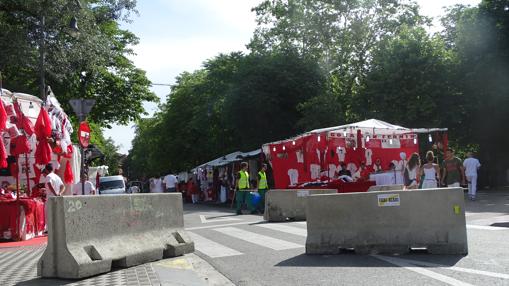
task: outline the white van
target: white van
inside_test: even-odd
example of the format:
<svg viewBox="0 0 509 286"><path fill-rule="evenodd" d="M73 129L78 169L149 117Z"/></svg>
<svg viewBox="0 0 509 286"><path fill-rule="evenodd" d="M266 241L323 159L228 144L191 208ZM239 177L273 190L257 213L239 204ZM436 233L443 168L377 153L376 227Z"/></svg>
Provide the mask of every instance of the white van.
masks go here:
<svg viewBox="0 0 509 286"><path fill-rule="evenodd" d="M99 179L99 186L98 190L100 195L107 194L125 194L126 192L126 187L125 182L123 177L119 175L115 176L111 176L101 177Z"/></svg>

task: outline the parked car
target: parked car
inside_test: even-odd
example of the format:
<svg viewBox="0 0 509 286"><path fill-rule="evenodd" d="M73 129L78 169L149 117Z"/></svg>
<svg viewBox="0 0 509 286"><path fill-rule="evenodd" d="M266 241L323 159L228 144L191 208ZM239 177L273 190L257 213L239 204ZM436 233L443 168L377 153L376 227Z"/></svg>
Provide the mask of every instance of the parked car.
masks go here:
<svg viewBox="0 0 509 286"><path fill-rule="evenodd" d="M99 193L100 195L107 194L125 194L126 192L126 187L125 182L123 176L116 175L118 176L112 176L100 177L99 180Z"/></svg>
<svg viewBox="0 0 509 286"><path fill-rule="evenodd" d="M143 186L142 182L138 181L130 181L129 183L128 181L127 192L130 193L142 193L143 191L142 186L143 188Z"/></svg>

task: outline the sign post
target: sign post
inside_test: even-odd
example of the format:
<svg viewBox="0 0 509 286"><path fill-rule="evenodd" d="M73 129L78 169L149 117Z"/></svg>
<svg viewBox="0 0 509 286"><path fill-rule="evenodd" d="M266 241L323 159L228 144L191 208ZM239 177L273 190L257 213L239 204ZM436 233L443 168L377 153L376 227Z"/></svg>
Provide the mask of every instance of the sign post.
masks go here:
<svg viewBox="0 0 509 286"><path fill-rule="evenodd" d="M77 116L80 123L78 133L78 137L81 148L81 167L80 178L81 183L82 191L82 195L84 195L85 181L81 179L81 177L85 175L85 154L84 149L89 146L91 132L90 127L86 121L85 122L86 117L91 110L94 104L95 104L95 100L91 99L71 99L69 102Z"/></svg>

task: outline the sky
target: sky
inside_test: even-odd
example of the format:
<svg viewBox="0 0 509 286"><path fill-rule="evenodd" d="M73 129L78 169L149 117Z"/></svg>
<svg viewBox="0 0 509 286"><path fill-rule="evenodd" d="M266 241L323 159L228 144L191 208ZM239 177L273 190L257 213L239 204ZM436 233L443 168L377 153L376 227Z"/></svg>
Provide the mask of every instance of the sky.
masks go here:
<svg viewBox="0 0 509 286"><path fill-rule="evenodd" d="M139 44L134 47L135 55L131 57L135 65L147 72L147 76L152 83L167 84L174 84L176 76L185 71L191 72L200 68L203 62L221 53L227 53L235 51L247 51L245 46L250 40L256 26L254 13L250 10L263 0L138 0L137 9L139 13L132 16L132 23L123 23L123 28L130 30L138 36L140 40ZM421 14L435 18L443 14L443 7L458 4L477 5L481 0L417 0L421 8ZM127 126L112 125L112 129L105 129L105 135L112 138L119 147L121 153L127 154L131 146L131 142L134 137L134 129L132 124ZM170 91L170 86L154 86L150 89L164 102ZM144 104L148 114L153 114L157 109L157 104ZM440 30L439 22L435 19L433 31Z"/></svg>

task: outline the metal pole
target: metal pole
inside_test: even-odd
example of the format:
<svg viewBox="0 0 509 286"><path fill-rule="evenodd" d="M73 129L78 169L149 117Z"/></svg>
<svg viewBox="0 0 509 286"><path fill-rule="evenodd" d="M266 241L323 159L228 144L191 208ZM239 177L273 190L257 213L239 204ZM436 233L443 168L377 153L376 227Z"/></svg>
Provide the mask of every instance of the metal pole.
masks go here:
<svg viewBox="0 0 509 286"><path fill-rule="evenodd" d="M85 195L84 192L85 181L81 179L81 176L85 176L85 172L84 168L85 164L85 160L84 156L85 156L84 148L85 147L81 146L81 171L80 178L82 190L82 195Z"/></svg>
<svg viewBox="0 0 509 286"><path fill-rule="evenodd" d="M47 99L46 98L46 90L45 92L46 87L45 80L45 47L46 43L44 42L46 41L45 37L45 17L46 16L42 15L41 20L41 27L40 25L41 37L39 51L39 64L40 82L39 86L40 98L43 100Z"/></svg>

